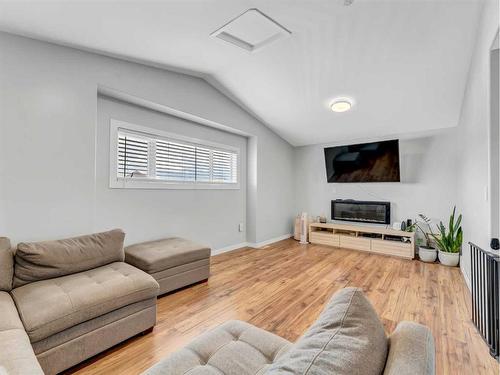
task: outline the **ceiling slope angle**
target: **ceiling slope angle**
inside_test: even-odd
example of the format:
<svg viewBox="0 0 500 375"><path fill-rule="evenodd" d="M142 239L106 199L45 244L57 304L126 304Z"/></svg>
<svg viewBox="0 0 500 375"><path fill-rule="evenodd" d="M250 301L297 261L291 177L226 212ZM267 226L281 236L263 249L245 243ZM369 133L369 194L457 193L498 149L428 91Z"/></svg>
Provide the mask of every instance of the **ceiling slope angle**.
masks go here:
<svg viewBox="0 0 500 375"><path fill-rule="evenodd" d="M210 83L291 144L297 146L331 142L351 142L369 139L405 137L439 129L457 127L483 2L476 0L322 0L307 1L287 0L217 0L121 1L118 8L116 2L75 0L71 1L26 0L22 1L0 1L0 31L11 33L193 75ZM348 98L352 109L342 112L332 111L332 103L339 98Z"/></svg>
<svg viewBox="0 0 500 375"><path fill-rule="evenodd" d="M280 39L291 35L290 31L267 15L255 8L246 11L212 33L211 36L232 44L250 52L256 51Z"/></svg>

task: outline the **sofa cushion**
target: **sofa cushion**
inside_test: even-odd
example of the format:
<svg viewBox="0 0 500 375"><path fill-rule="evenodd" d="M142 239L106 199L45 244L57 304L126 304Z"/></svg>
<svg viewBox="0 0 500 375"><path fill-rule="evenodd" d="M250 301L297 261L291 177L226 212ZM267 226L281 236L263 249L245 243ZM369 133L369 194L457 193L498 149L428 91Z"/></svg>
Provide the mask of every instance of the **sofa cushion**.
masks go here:
<svg viewBox="0 0 500 375"><path fill-rule="evenodd" d="M122 262L117 262L86 271L57 278L35 282L13 289L12 294L15 301L25 328L32 343L36 342L70 327L94 318L127 305L154 297L158 294L159 287L157 282L151 276L132 266Z"/></svg>
<svg viewBox="0 0 500 375"><path fill-rule="evenodd" d="M18 244L15 259L14 282L15 287L32 282L58 277L91 269L114 262L124 261L123 243L125 234L122 230L117 229L106 232L58 240Z"/></svg>
<svg viewBox="0 0 500 375"><path fill-rule="evenodd" d="M13 254L11 247L10 240L5 237L0 237L0 291L10 291L12 287L14 267Z"/></svg>
<svg viewBox="0 0 500 375"><path fill-rule="evenodd" d="M356 288L346 288L337 293L331 300L318 319L302 337L277 361L267 370L266 375L282 374L333 375L347 374L368 375L379 375L383 372L387 353L387 340L383 326L370 303L364 296L361 290Z"/></svg>
<svg viewBox="0 0 500 375"><path fill-rule="evenodd" d="M0 374L16 375L17 374L43 375L43 372L36 358L27 335L20 319L14 302L9 294L5 292L0 292Z"/></svg>
<svg viewBox="0 0 500 375"><path fill-rule="evenodd" d="M412 322L402 321L396 328L389 338L389 351L384 372L384 375L435 375L435 353L434 340L431 331L425 326Z"/></svg>
<svg viewBox="0 0 500 375"><path fill-rule="evenodd" d="M163 239L136 244L126 247L125 252L125 261L151 274L165 270L170 268L200 260L210 258L210 248L182 238L175 237L173 238Z"/></svg>
<svg viewBox="0 0 500 375"><path fill-rule="evenodd" d="M244 322L238 321L229 321L206 333L197 338L183 349L174 353L143 373L150 375L181 375L185 374L194 375L202 374L207 375L255 375L262 374L269 365L283 354L290 347L291 343L280 337Z"/></svg>

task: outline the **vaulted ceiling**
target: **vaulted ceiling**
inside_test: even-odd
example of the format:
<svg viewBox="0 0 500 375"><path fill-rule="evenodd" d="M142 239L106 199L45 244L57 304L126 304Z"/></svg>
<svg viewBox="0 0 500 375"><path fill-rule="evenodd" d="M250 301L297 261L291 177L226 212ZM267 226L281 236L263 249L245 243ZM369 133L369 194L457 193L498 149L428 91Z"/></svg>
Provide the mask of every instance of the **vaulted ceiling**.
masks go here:
<svg viewBox="0 0 500 375"><path fill-rule="evenodd" d="M0 1L0 30L183 71L203 77L230 96L293 145L302 145L338 141L394 136L456 126L459 118L482 0L355 0L349 7L344 0L216 0L173 0L169 1ZM209 35L250 8L256 8L286 28L292 34L251 52ZM347 96L355 102L352 111L334 114L328 106L338 96Z"/></svg>

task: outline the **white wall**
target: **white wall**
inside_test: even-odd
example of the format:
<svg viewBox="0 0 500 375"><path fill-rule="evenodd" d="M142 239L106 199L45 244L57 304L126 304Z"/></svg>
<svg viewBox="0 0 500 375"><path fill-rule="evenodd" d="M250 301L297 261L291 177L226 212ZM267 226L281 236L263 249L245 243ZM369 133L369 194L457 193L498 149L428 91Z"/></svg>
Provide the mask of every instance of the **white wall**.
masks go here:
<svg viewBox="0 0 500 375"><path fill-rule="evenodd" d="M112 223L117 227L123 228L127 234L127 241L131 243L163 236L182 236L201 242L206 242L216 248L238 244L246 241L245 233L238 231L238 224L246 222L246 138L197 124L171 116L105 97L99 97L97 102L96 157L96 226L105 228ZM172 190L150 189L109 189L109 173L110 119L116 119L151 128L236 147L240 149L240 190Z"/></svg>
<svg viewBox="0 0 500 375"><path fill-rule="evenodd" d="M491 221L490 225L491 229L490 237L500 238L500 97L499 93L500 75L500 53L497 43L495 48L491 53L490 64L490 88L491 92L490 99L491 106L490 111L490 138L489 142L490 146L490 186L491 208ZM498 33L495 41L498 43Z"/></svg>
<svg viewBox="0 0 500 375"><path fill-rule="evenodd" d="M488 197L489 177L489 141L490 101L489 97L490 85L490 50L499 26L499 9L498 0L486 0L478 27L476 44L471 63L467 86L462 107L462 111L458 128L458 144L462 151L459 155L458 194L459 205L464 216L463 222L464 238L463 255L461 259L461 268L468 280L470 273L470 256L467 243L471 241L484 248L489 248L490 228L490 201Z"/></svg>
<svg viewBox="0 0 500 375"><path fill-rule="evenodd" d="M304 209L312 214L329 214L329 201L334 198L385 199L393 201L393 220L399 220L423 212L436 219L445 218L456 201L464 216L465 243L470 240L486 247L489 237L489 201L485 200L485 190L488 186L489 50L498 26L498 0L485 2L459 127L420 139L401 141L403 184L329 184L325 182L322 146L308 146L295 149L202 79L136 64L7 34L0 32L0 234L10 236L14 241L56 238L101 230L118 226L109 210L116 206L120 199L108 201L101 180L98 124L97 87L104 86L218 123L252 136L247 145L249 155L253 152L257 158L247 160L249 172L246 209L247 241L258 242L290 233L292 215ZM207 233L206 241L218 247L242 240L236 228L243 212L238 208L238 222L224 221L223 235ZM136 239L160 236L171 223L164 222L149 231L128 229L129 237ZM468 256L462 259L463 271L468 274ZM175 212L179 221L187 220L183 213ZM204 223L198 221L195 228L201 228Z"/></svg>
<svg viewBox="0 0 500 375"><path fill-rule="evenodd" d="M0 32L0 233L12 238L13 242L59 238L116 227L115 217L102 211L103 200L109 199L106 209L112 211L119 203L119 190L112 199L104 194L100 170L99 132L96 132L98 86L103 86L218 123L252 136L252 149L256 154L252 163L258 165L247 192L252 191L252 212L245 215L254 222L247 222L248 241L259 242L290 233L293 195L293 151L290 145L202 79L7 34ZM129 238L140 239L173 233L171 217L185 224L196 213L180 210L179 206L154 228L142 233L146 224L137 229L129 227ZM205 241L216 247L230 245L227 240L240 241L237 220L221 232L235 231L223 241L222 234L210 230ZM223 212L215 210L211 219L229 225ZM207 223L196 219L195 230L201 230ZM136 220L144 220L148 212L142 211Z"/></svg>
<svg viewBox="0 0 500 375"><path fill-rule="evenodd" d="M397 184L382 183L378 184L327 184L325 174L323 146L331 146L336 144L300 147L295 150L295 165L299 173L296 177L296 211L306 211L313 215L324 214L330 216L330 200L337 198L370 199L387 200L393 202L393 220L399 221L422 212L436 220L447 218L454 204L463 215L464 241L461 268L468 283L470 272L470 256L468 242L471 241L484 248L488 248L491 235L491 219L490 164L490 119L490 52L499 28L499 0L486 0L482 12L482 16L478 26L476 47L472 59L459 123L457 127L439 133L433 136L400 142L402 157L401 163L403 183Z"/></svg>
<svg viewBox="0 0 500 375"><path fill-rule="evenodd" d="M305 211L314 216L321 214L331 218L330 202L334 199L378 200L391 201L391 218L393 222L408 219L415 219L419 213L425 214L436 222L447 218L456 202L456 174L457 166L456 161L457 153L455 129L446 129L421 138L400 140L400 157L401 183L327 183L323 148L338 145L334 143L296 148L295 155L295 165L299 173L296 176L296 212ZM360 143L373 140L367 139L351 143Z"/></svg>

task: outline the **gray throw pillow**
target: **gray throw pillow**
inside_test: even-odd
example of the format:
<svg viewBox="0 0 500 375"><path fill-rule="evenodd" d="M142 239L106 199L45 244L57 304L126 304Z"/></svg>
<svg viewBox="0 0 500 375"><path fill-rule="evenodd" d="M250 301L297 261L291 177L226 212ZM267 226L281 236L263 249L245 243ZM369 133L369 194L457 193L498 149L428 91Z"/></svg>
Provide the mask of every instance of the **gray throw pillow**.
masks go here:
<svg viewBox="0 0 500 375"><path fill-rule="evenodd" d="M345 288L336 294L328 304L318 319L298 341L264 373L268 375L286 374L307 375L379 375L383 372L387 355L388 343L384 328L371 304L365 297L361 290L357 288Z"/></svg>
<svg viewBox="0 0 500 375"><path fill-rule="evenodd" d="M18 244L15 257L14 280L14 288L31 282L48 279L84 271L115 262L124 260L123 244L125 235L121 228L110 231L60 240Z"/></svg>

